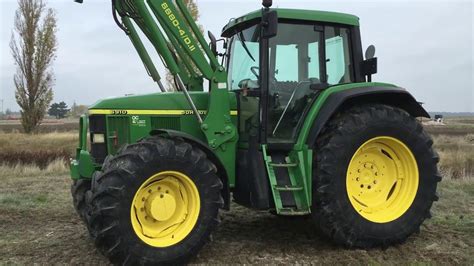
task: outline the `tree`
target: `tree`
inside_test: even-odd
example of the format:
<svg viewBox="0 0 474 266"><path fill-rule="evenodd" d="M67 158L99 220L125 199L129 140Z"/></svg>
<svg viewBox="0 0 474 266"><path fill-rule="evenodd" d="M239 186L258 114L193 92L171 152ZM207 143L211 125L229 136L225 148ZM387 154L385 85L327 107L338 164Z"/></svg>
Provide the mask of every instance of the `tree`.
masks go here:
<svg viewBox="0 0 474 266"><path fill-rule="evenodd" d="M197 5L196 0L185 0L183 1L192 17L193 17L194 21L197 21L199 18L199 10ZM176 85L174 80L174 76L167 69L166 78L168 88L172 88L172 90L177 91ZM202 26L198 24L199 30L200 28L201 33L203 32L203 28ZM190 60L188 56L186 56L185 60Z"/></svg>
<svg viewBox="0 0 474 266"><path fill-rule="evenodd" d="M89 108L85 105L78 105L74 102L71 108L70 112L70 116L76 118L77 118L86 113L88 109Z"/></svg>
<svg viewBox="0 0 474 266"><path fill-rule="evenodd" d="M53 103L50 107L48 111L48 113L51 117L52 116L56 117L56 119L61 119L66 117L66 115L70 110L67 105L64 101L62 101L58 103Z"/></svg>
<svg viewBox="0 0 474 266"><path fill-rule="evenodd" d="M16 73L14 76L14 83L16 88L15 95L16 100L21 109L21 119L24 130L27 134L33 132L40 123L44 116L53 96L52 88L54 81L54 75L51 68L56 56L57 44L56 34L57 30L57 21L55 13L53 9L46 9L46 3L42 0L18 0L18 8L15 15L14 28L10 43L11 52L17 67Z"/></svg>

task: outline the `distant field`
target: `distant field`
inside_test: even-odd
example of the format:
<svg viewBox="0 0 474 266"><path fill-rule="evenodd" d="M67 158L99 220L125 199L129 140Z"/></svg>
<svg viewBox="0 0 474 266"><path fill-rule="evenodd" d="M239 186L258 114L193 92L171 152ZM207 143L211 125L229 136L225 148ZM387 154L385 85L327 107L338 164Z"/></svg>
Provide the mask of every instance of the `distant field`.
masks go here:
<svg viewBox="0 0 474 266"><path fill-rule="evenodd" d="M38 128L38 133L62 132L75 131L79 130L79 125L78 120L68 120L62 119L64 120L47 120L42 123ZM0 120L0 132L7 133L19 133L24 132L20 122L16 120L15 121L7 120Z"/></svg>
<svg viewBox="0 0 474 266"><path fill-rule="evenodd" d="M40 133L32 136L19 133L21 126L18 122L4 121L0 121L0 162L11 165L19 163L28 164L34 164L43 168L46 167L47 163L58 159L63 159L67 161L69 157L73 156L78 142L77 122L69 120L49 120L40 127ZM441 157L440 166L443 173L446 177L456 179L474 176L474 117L447 118L442 125L426 125L425 128L432 136L434 140L435 146Z"/></svg>

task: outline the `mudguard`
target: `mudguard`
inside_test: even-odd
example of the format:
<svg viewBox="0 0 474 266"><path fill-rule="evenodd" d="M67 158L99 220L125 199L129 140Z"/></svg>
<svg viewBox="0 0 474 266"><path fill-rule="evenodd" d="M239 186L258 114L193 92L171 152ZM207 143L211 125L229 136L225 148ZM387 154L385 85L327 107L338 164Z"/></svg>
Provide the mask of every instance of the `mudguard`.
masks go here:
<svg viewBox="0 0 474 266"><path fill-rule="evenodd" d="M305 142L310 147L312 147L321 131L332 116L342 110L357 104L376 103L384 104L400 108L406 111L414 117L430 117L428 113L414 97L406 90L402 88L393 86L364 86L355 88L333 92L329 95L313 120L312 124Z"/></svg>

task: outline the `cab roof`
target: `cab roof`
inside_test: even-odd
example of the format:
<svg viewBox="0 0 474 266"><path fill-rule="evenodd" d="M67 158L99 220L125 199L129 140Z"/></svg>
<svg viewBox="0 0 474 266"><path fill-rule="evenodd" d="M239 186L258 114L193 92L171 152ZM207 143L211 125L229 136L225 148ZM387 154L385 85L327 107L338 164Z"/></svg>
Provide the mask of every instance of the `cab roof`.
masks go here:
<svg viewBox="0 0 474 266"><path fill-rule="evenodd" d="M354 26L359 26L359 17L349 14L334 12L312 10L292 9L275 8L270 10L276 10L278 14L279 19L284 19L306 21L312 21L325 22L349 25ZM222 37L228 37L234 33L234 29L238 27L243 26L247 24L252 24L253 22L261 17L261 10L256 10L245 15L235 19L233 19L223 28L222 33Z"/></svg>

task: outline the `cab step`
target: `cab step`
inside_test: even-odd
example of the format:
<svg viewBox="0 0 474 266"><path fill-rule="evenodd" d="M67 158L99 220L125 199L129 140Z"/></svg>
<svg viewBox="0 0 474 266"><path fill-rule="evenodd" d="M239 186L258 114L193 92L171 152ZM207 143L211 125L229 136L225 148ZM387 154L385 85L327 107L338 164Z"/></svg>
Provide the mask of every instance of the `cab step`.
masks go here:
<svg viewBox="0 0 474 266"><path fill-rule="evenodd" d="M274 186L274 189L278 191L302 191L303 189L303 187L297 186L290 186L284 185L286 186Z"/></svg>
<svg viewBox="0 0 474 266"><path fill-rule="evenodd" d="M296 216L307 215L311 213L309 210L299 210L292 208L281 208L278 214L281 215L292 216Z"/></svg>
<svg viewBox="0 0 474 266"><path fill-rule="evenodd" d="M275 210L278 215L287 215L292 216L305 215L310 213L311 199L310 191L311 187L307 180L311 173L304 170L302 163L306 162L307 159L311 160L311 152L306 152L310 155L303 154L303 152L292 154L275 153L271 155L268 153L266 145L262 145L262 150L272 193L274 198ZM308 167L312 167L310 163Z"/></svg>
<svg viewBox="0 0 474 266"><path fill-rule="evenodd" d="M275 167L283 168L296 167L298 166L298 163L269 163L270 166Z"/></svg>

